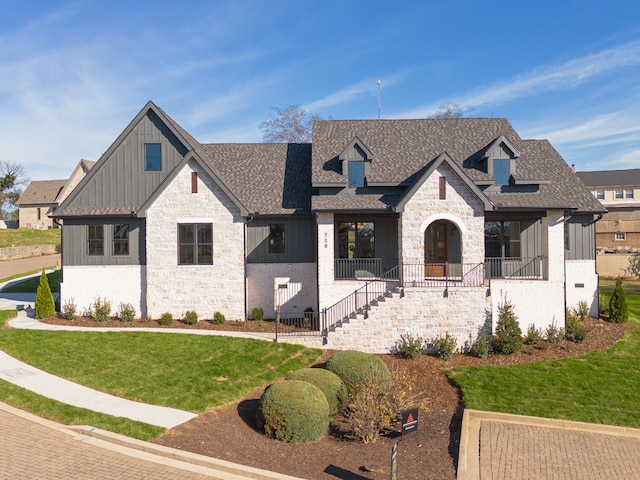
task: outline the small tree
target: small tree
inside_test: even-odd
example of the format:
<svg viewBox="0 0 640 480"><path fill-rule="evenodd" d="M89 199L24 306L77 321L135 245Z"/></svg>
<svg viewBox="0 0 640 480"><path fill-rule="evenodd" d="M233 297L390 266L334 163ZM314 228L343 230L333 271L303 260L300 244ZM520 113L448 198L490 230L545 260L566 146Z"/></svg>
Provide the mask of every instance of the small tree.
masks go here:
<svg viewBox="0 0 640 480"><path fill-rule="evenodd" d="M494 350L504 354L510 354L521 351L523 344L522 332L515 314L513 305L505 298L503 302L498 305L498 320L495 331L495 335L493 339L493 346Z"/></svg>
<svg viewBox="0 0 640 480"><path fill-rule="evenodd" d="M627 270L626 269L627 274L629 274L635 276L636 278L640 278L640 253L636 253L636 254L630 256L629 261L629 266Z"/></svg>
<svg viewBox="0 0 640 480"><path fill-rule="evenodd" d="M55 304L44 268L40 277L40 282L36 292L35 305L35 315L36 319L46 318L55 315Z"/></svg>
<svg viewBox="0 0 640 480"><path fill-rule="evenodd" d="M622 323L628 321L628 309L626 301L621 277L617 277L616 284L614 290L609 302L609 316L611 321L617 323Z"/></svg>
<svg viewBox="0 0 640 480"><path fill-rule="evenodd" d="M263 133L263 141L274 143L310 143L312 136L312 121L321 118L315 115L310 116L303 108L297 105L291 105L283 109L275 108L275 113L273 113L264 121L259 126Z"/></svg>

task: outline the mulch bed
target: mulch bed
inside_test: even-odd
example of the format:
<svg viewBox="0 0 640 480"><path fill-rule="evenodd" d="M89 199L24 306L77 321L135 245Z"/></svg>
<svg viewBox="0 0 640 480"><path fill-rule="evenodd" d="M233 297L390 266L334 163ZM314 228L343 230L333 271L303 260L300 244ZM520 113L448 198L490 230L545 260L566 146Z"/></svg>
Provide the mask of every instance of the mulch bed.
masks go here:
<svg viewBox="0 0 640 480"><path fill-rule="evenodd" d="M584 343L562 342L558 344L543 342L535 346L526 346L521 352L511 355L496 355L483 359L459 353L447 362L435 357L424 355L415 360L409 360L390 355L379 355L392 369L401 369L416 380L416 389L422 393L426 410L420 410L418 431L402 439L397 432L392 432L367 445L353 441L345 440L342 436L330 434L317 441L304 444L289 444L266 437L257 429L254 418L262 388L255 390L236 403L208 411L194 419L170 430L157 439L155 443L254 467L308 479L376 480L389 478L392 445L398 440L398 477L404 480L455 480L456 474L463 407L458 389L449 382L442 370L461 365L507 365L571 357L609 347L617 341L633 324L616 324L596 319L587 319L585 324L590 333ZM231 321L221 326L206 322L199 322L197 326L189 326L176 322L171 327L161 327L154 321L135 321L128 324L115 320L99 323L89 319L67 320L52 318L44 321L51 323L103 326L125 326L140 327L153 325L159 328L205 328L209 329L267 331L268 326L249 321L235 326ZM327 351L322 361L332 353Z"/></svg>

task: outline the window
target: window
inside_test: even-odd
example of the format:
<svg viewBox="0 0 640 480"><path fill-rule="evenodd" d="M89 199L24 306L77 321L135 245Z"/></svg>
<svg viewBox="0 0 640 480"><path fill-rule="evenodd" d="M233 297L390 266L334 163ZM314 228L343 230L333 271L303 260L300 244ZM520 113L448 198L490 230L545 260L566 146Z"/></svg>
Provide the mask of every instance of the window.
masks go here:
<svg viewBox="0 0 640 480"><path fill-rule="evenodd" d="M37 220L41 220L41 209L39 206L36 211L36 214Z"/></svg>
<svg viewBox="0 0 640 480"><path fill-rule="evenodd" d="M615 189L615 194L614 192L615 199L620 199L624 198L623 195L623 189Z"/></svg>
<svg viewBox="0 0 640 480"><path fill-rule="evenodd" d="M198 193L198 179L197 172L192 172L191 177L191 193Z"/></svg>
<svg viewBox="0 0 640 480"><path fill-rule="evenodd" d="M616 232L615 235L615 240L618 241L625 241L626 239L626 233L624 232Z"/></svg>
<svg viewBox="0 0 640 480"><path fill-rule="evenodd" d="M88 225L88 233L87 237L88 241L88 255L104 255L104 227L101 225Z"/></svg>
<svg viewBox="0 0 640 480"><path fill-rule="evenodd" d="M504 186L509 185L510 171L510 159L493 159L494 178L495 184Z"/></svg>
<svg viewBox="0 0 640 480"><path fill-rule="evenodd" d="M357 162L349 161L348 164L348 187L365 187L365 181L364 162Z"/></svg>
<svg viewBox="0 0 640 480"><path fill-rule="evenodd" d="M157 143L149 143L145 145L145 171L161 171L162 167L161 154L161 144Z"/></svg>
<svg viewBox="0 0 640 480"><path fill-rule="evenodd" d="M634 197L634 190L632 189L625 189L625 198L628 198L633 199Z"/></svg>
<svg viewBox="0 0 640 480"><path fill-rule="evenodd" d="M113 255L129 255L129 224L124 224L122 225L113 225Z"/></svg>
<svg viewBox="0 0 640 480"><path fill-rule="evenodd" d="M270 254L285 254L285 224L270 224L269 229L268 250Z"/></svg>
<svg viewBox="0 0 640 480"><path fill-rule="evenodd" d="M595 191L595 195L596 199L597 199L601 200L605 198L605 194L604 190L600 189L599 189Z"/></svg>
<svg viewBox="0 0 640 480"><path fill-rule="evenodd" d="M212 224L197 224L178 224L178 265L213 265L213 251Z"/></svg>
<svg viewBox="0 0 640 480"><path fill-rule="evenodd" d="M512 258L521 256L520 241L520 221L487 221L485 224L485 256L489 258Z"/></svg>
<svg viewBox="0 0 640 480"><path fill-rule="evenodd" d="M349 259L360 258L375 258L375 237L374 232L375 230L373 222L360 222L356 223L350 222L346 222L338 224L339 240L338 238L339 258Z"/></svg>

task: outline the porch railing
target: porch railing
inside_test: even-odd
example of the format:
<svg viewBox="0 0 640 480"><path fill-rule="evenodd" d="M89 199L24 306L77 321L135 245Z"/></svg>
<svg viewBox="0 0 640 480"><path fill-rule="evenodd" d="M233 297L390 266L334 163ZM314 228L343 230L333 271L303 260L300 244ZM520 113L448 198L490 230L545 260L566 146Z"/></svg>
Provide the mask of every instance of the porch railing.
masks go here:
<svg viewBox="0 0 640 480"><path fill-rule="evenodd" d="M471 287L478 287L483 285L485 280L485 263L446 263L407 264L403 264L401 268L402 274L401 282L404 287L446 287L450 286Z"/></svg>
<svg viewBox="0 0 640 480"><path fill-rule="evenodd" d="M367 280L376 278L381 276L398 264L398 258L357 258L351 259L337 258L334 263L335 267L335 279L340 280L347 280L356 279Z"/></svg>
<svg viewBox="0 0 640 480"><path fill-rule="evenodd" d="M519 257L489 258L485 258L487 278L522 279L544 279L548 278L548 257L537 256L535 257Z"/></svg>

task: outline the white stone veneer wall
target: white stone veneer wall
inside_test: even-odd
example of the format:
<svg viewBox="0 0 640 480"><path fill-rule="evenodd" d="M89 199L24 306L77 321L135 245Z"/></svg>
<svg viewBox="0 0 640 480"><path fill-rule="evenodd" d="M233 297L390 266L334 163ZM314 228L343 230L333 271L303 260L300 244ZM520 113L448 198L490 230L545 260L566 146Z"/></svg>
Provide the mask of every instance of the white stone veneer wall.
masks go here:
<svg viewBox="0 0 640 480"><path fill-rule="evenodd" d="M486 297L486 288L475 287L473 288L449 288L447 297L443 295L444 289L415 290L407 289L404 297L396 295L372 309L366 319L361 316L330 333L325 348L338 349L354 349L372 353L391 353L401 335L410 334L430 340L448 333L456 338L458 349L467 350L486 323L491 300Z"/></svg>
<svg viewBox="0 0 640 480"><path fill-rule="evenodd" d="M424 183L420 189L415 193L406 205L404 211L401 215L401 227L399 231L402 259L405 264L422 264L424 260L425 249L424 238L427 227L436 220L448 220L455 224L460 231L462 254L462 263L484 263L484 210L483 205L475 194L446 164L442 164ZM446 180L446 200L439 200L439 179L443 175Z"/></svg>
<svg viewBox="0 0 640 480"><path fill-rule="evenodd" d="M274 299L274 279L279 278L288 278L290 283L299 288L291 299L280 307L284 313L298 312L303 313L305 308L312 307L315 311L317 307L317 280L315 263L265 263L261 264L247 264L247 306L249 314L252 308L259 307L263 309L265 318L275 318Z"/></svg>
<svg viewBox="0 0 640 480"><path fill-rule="evenodd" d="M79 315L89 311L95 300L100 297L111 302L112 314L116 313L120 303L130 303L136 310L136 318L146 314L140 300L144 298L143 285L143 279L145 275L145 266L133 265L135 266L65 266L63 272L64 282L60 284L60 303L61 307L68 301L72 301L76 304ZM68 295L65 292L74 292Z"/></svg>
<svg viewBox="0 0 640 480"><path fill-rule="evenodd" d="M595 270L595 260L568 260L566 263L566 304L567 308L575 308L580 301L586 301L590 309L590 316L598 318L598 276ZM575 286L580 284L584 286Z"/></svg>
<svg viewBox="0 0 640 480"><path fill-rule="evenodd" d="M229 321L245 319L244 223L237 208L230 199L204 172L198 171L199 167L196 162L189 162L166 188L147 211L146 239L147 251L147 295L148 315L157 318L164 312L169 312L179 319L188 310L195 310L200 319L212 318L215 311L221 311ZM177 265L177 227L178 223L213 223L213 265L203 266ZM194 170L198 172L198 193L191 194L191 174Z"/></svg>
<svg viewBox="0 0 640 480"><path fill-rule="evenodd" d="M550 211L548 215L548 280L492 279L490 284L493 301L493 325L494 331L498 318L498 306L506 297L514 307L514 312L518 319L524 335L529 325L533 324L537 328L544 330L553 322L559 327L564 328L565 318L564 273L564 221L563 212L557 211Z"/></svg>

